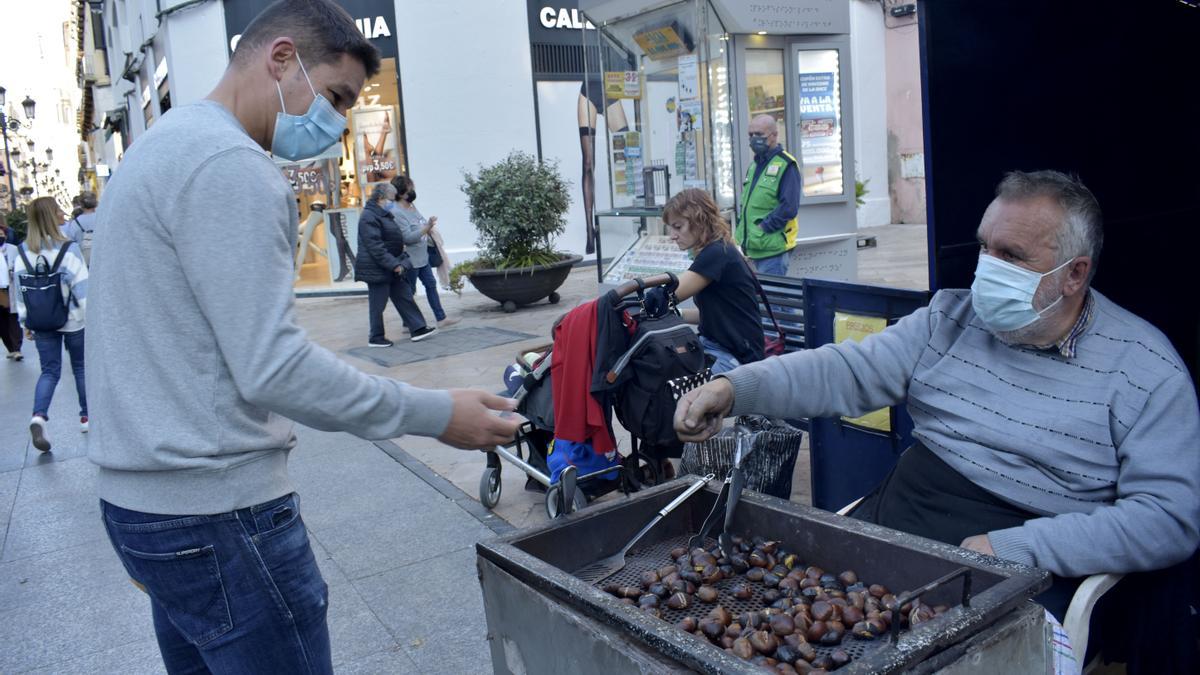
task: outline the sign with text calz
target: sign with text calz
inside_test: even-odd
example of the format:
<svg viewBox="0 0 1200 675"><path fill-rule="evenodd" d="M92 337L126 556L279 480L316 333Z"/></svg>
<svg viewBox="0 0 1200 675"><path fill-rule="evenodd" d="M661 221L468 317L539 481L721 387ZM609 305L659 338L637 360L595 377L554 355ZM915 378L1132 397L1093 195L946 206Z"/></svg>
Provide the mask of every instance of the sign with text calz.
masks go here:
<svg viewBox="0 0 1200 675"><path fill-rule="evenodd" d="M393 0L335 0L352 18L359 29L380 52L382 58L398 58L398 53L396 40L395 7ZM235 50L243 32L264 9L271 4L271 0L223 0L227 43L231 54Z"/></svg>

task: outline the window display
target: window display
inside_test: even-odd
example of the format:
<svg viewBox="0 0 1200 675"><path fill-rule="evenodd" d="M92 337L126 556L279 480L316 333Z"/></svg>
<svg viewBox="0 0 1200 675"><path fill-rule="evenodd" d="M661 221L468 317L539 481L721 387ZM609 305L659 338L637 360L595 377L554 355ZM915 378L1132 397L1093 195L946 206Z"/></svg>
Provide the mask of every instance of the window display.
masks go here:
<svg viewBox="0 0 1200 675"><path fill-rule="evenodd" d="M801 144L799 158L801 162L804 196L819 196L840 195L844 193L842 170L842 136L839 55L837 49L797 50L797 69L799 81Z"/></svg>

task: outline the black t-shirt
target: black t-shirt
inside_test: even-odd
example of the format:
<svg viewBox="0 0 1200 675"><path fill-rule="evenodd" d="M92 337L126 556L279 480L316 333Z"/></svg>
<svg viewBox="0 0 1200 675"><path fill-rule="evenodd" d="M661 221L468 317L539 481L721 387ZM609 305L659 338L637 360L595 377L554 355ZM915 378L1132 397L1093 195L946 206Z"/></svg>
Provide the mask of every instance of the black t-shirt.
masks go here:
<svg viewBox="0 0 1200 675"><path fill-rule="evenodd" d="M721 240L705 246L698 254L689 269L711 281L694 299L700 311L699 334L723 346L743 364L764 359L764 337L759 315L757 290L748 265L735 245Z"/></svg>

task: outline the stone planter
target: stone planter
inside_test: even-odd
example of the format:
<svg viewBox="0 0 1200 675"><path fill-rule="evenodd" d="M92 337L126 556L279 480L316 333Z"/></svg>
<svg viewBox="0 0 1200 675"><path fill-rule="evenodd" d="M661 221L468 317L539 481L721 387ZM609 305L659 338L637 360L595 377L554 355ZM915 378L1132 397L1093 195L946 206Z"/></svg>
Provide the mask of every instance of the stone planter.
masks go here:
<svg viewBox="0 0 1200 675"><path fill-rule="evenodd" d="M502 270L477 270L468 275L472 285L487 297L501 303L505 312L515 312L518 306L530 304L547 297L552 304L559 302L559 297L556 291L565 281L569 274L573 265L582 260L582 255L566 255L560 261L552 264L521 268L513 268Z"/></svg>

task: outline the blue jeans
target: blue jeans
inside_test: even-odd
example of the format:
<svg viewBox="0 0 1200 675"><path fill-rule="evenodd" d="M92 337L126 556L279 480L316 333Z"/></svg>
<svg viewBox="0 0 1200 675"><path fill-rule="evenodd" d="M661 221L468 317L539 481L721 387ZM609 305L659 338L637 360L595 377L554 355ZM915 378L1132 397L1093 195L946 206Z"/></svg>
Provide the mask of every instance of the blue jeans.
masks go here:
<svg viewBox="0 0 1200 675"><path fill-rule="evenodd" d="M753 260L756 271L761 274L768 274L782 276L786 276L788 271L790 255L792 252L788 251L778 255L760 259Z"/></svg>
<svg viewBox="0 0 1200 675"><path fill-rule="evenodd" d="M41 373L36 384L33 414L48 419L48 411L56 388L61 376L62 354L64 343L70 358L77 391L81 417L87 416L84 361L84 328L74 332L67 333L38 331L33 336L39 354Z"/></svg>
<svg viewBox="0 0 1200 675"><path fill-rule="evenodd" d="M299 497L291 494L254 506L222 514L186 516L150 514L124 509L101 500L102 517L111 542L130 577L143 586L150 597L155 633L168 673L333 673L327 620L328 590L317 566L299 510Z"/></svg>
<svg viewBox="0 0 1200 675"><path fill-rule="evenodd" d="M407 281L416 293L418 277L424 286L427 299L434 314L436 321L445 321L446 315L440 301L437 282L433 269L429 264L418 269L410 270L407 274Z"/></svg>
<svg viewBox="0 0 1200 675"><path fill-rule="evenodd" d="M705 353L716 358L716 362L709 368L714 376L732 370L740 365L740 361L722 346L718 343L701 335L699 338L701 345Z"/></svg>

